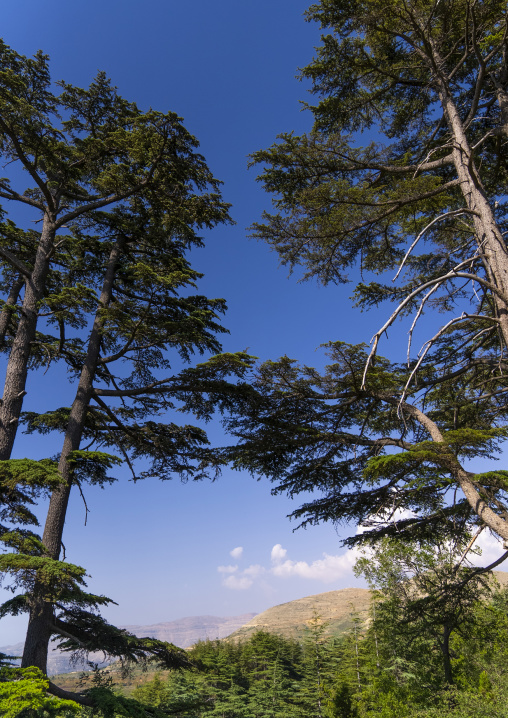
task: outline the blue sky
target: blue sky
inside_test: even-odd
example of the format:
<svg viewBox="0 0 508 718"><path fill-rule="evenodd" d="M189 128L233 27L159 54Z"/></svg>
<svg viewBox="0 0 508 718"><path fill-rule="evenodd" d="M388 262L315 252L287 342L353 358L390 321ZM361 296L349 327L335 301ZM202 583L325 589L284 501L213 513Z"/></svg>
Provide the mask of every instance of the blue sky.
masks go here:
<svg viewBox="0 0 508 718"><path fill-rule="evenodd" d="M264 360L286 354L309 364L322 365L325 357L317 347L328 340L369 341L388 310L362 315L350 308L351 286L324 288L292 278L265 245L248 239L246 229L271 202L256 181L256 170L247 170L247 154L271 144L279 132L309 130L311 117L298 102L306 98L306 86L294 78L298 68L310 62L320 29L304 21L305 0L195 0L189 4L170 0L90 0L87 4L47 0L18 0L3 9L2 25L3 39L20 53L30 55L40 48L51 57L52 77L86 87L100 68L106 71L123 96L145 108L177 112L201 144L201 149L215 175L224 181L223 195L231 204L235 227L217 228L206 236L206 249L194 251L192 264L206 275L199 289L211 297L226 297L229 307L224 323L231 332L224 339L224 350L248 350ZM86 528L82 500L75 495L71 501L64 539L68 560L88 568L90 590L108 595L120 604L105 611L108 619L119 624L155 623L198 614L231 615L264 609L289 600L358 583L351 573L352 557L340 548L340 537L331 525L295 532L286 516L295 506L285 497L271 497L269 482L227 471L216 483L191 484L143 482L134 485L120 471L118 483L104 491L91 489L86 497L90 511ZM61 376L52 372L31 380L25 408L49 408L62 402ZM48 456L48 446L38 437L21 437L15 449L18 456ZM0 627L0 646L23 639L22 621L5 620ZM219 424L210 425L211 441L223 441Z"/></svg>

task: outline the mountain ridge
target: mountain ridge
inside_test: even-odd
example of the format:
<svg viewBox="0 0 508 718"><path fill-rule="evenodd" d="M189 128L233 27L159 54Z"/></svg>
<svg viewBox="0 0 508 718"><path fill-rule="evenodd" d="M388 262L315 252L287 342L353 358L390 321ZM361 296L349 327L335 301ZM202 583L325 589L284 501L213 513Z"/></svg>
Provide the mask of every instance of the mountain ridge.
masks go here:
<svg viewBox="0 0 508 718"><path fill-rule="evenodd" d="M223 638L236 630L257 615L253 611L235 616L221 617L209 615L184 617L173 621L139 625L135 624L118 626L139 637L150 637L169 642L182 648L187 648L200 640ZM86 664L82 662L72 663L69 654L53 647L48 656L48 675L87 670ZM24 642L17 643L0 647L0 652L10 655L18 656L22 654ZM110 661L104 661L103 652L89 653L89 660L102 666L106 666Z"/></svg>

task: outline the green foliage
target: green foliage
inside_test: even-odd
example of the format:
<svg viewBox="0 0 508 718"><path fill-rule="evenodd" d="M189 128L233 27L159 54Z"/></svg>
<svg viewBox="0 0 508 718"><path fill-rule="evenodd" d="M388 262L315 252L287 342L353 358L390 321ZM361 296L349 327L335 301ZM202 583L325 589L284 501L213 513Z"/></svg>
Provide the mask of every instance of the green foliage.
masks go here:
<svg viewBox="0 0 508 718"><path fill-rule="evenodd" d="M501 36L505 27L505 5L499 0L476 4L463 0L453 0L443 5L430 2L397 2L323 0L312 5L306 17L320 24L324 32L312 63L301 72L310 81L317 104L311 107L315 122L313 130L300 138L291 133L281 133L276 144L253 155L253 163L264 166L259 180L274 197L275 214L265 213L263 224L254 224L254 234L271 243L288 266L304 265L307 277L315 276L324 283L348 281L348 270L360 262L362 270L376 275L397 268L411 243L426 225L442 213L455 212L465 207L449 151L451 129L443 105L444 83L466 124L471 146L478 142L475 153L489 195L502 197L506 171L495 129L505 121L497 103L486 100L496 87L497 77L507 70ZM440 275L464 259L464 246L471 239L471 226L466 212L447 215L430 229L405 265L407 281L404 288L377 283L357 285L357 301L365 306L406 295L406 290ZM446 292L431 298L432 306L447 306ZM501 203L497 217L505 221L506 207ZM437 55L441 60L440 73L434 68ZM485 57L482 75L477 74Z"/></svg>
<svg viewBox="0 0 508 718"><path fill-rule="evenodd" d="M37 580L38 595L46 601L54 601L63 600L75 591L80 592L79 586L86 585L84 580L85 570L81 567L66 562L56 561L45 556L33 556L17 553L8 553L0 556L0 568L3 574L12 574L14 578L11 588L21 587L28 592L33 590ZM30 605L30 601L25 593L26 610ZM12 608L15 604L7 603ZM17 605L15 610L20 611Z"/></svg>
<svg viewBox="0 0 508 718"><path fill-rule="evenodd" d="M238 468L267 476L275 483L274 491L291 495L318 493L291 514L305 525L323 521L360 523L367 530L348 539L349 544L367 541L375 536L398 535L410 541L431 537L460 535L477 520L474 507L457 492L459 463L473 456L491 456L500 450L505 434L504 425L507 407L495 407L477 400L473 411L461 413L465 405L460 382L441 382L439 392L428 392L425 398L425 413L441 434L440 441L428 441L428 425L421 423L412 401L418 402L422 386L406 389L407 399L401 404L400 396L405 384L405 367L378 357L368 370L362 383L367 357L364 346L334 342L327 346L331 362L322 373L284 357L261 365L253 381L254 394L247 395L236 416L226 421L229 430L239 438L238 444L224 450L223 455ZM476 486L485 486L485 497L501 502L507 499L503 473L494 472L475 475ZM430 383L435 373L427 372Z"/></svg>
<svg viewBox="0 0 508 718"><path fill-rule="evenodd" d="M59 637L61 647L81 657L96 649L131 663L158 662L163 668L189 665L184 653L167 643L133 636L108 624L98 613L112 599L86 592L85 570L61 558L62 536L70 490L84 491L87 483L103 487L115 480L120 463L136 478L196 479L212 475L220 468L203 427L177 421L178 412L189 413L206 422L216 410L229 411L248 390L241 380L254 361L245 352L221 354L220 335L226 331L220 324L226 301L200 295L195 287L202 275L192 268L187 256L190 249L202 245L201 231L231 220L217 181L197 150L198 143L173 112L144 111L122 98L102 71L86 90L64 82L52 84L47 56L24 57L0 41L0 151L5 165L18 165L26 171L31 187L16 190L17 177L0 179L0 197L25 205L43 219L39 231L19 229L0 211L0 288L5 296L1 315L0 348L7 353L9 378L0 408L0 454L9 458L19 424L29 432L61 435L63 448L57 460L0 462L0 538L7 551L0 556L0 570L19 594L2 606L0 614L30 612L23 662L46 671L45 650L52 635ZM63 364L77 389L72 405L21 413L26 376L55 362ZM100 704L104 715L135 715L140 707L113 697L106 685L95 685L86 704ZM52 495L42 538L26 527L39 525L31 506L48 493Z"/></svg>
<svg viewBox="0 0 508 718"><path fill-rule="evenodd" d="M179 716L197 715L205 700L205 696L200 692L201 688L194 674L178 671L170 674L168 679L165 683L158 674L150 681L135 689L133 693L134 698L144 704L158 708L170 715Z"/></svg>
<svg viewBox="0 0 508 718"><path fill-rule="evenodd" d="M315 278L323 284L356 281L354 300L364 310L390 300L397 306L374 337L372 350L337 342L329 346L333 363L321 373L283 357L260 367L253 386L257 390L228 425L241 444L225 453L236 466L276 481L275 491L293 496L314 492L318 495L292 514L305 525L324 521L360 523L371 531L349 539L350 543L401 531L406 540L462 533L480 520L508 540L506 478L492 470L472 476L461 463L473 457L498 458L506 435L505 360L508 324L504 325L508 292L504 280L508 259L505 242L508 220L505 194L507 167L503 150L508 124L506 5L503 1L363 0L319 0L308 9L307 18L320 24L323 33L312 62L300 74L312 83L314 127L302 136L284 132L270 148L254 153L252 163L260 168L259 180L272 197L274 209L253 226L253 236L266 240L290 271L302 269L303 279ZM389 363L377 354L378 344L397 319L412 315L406 361ZM434 318L429 339L415 357L412 344L416 324L427 313L449 313L436 328ZM392 521L401 510L412 518Z"/></svg>
<svg viewBox="0 0 508 718"><path fill-rule="evenodd" d="M447 683L455 683L453 653L455 634L475 636L478 625L477 608L482 600L490 598L492 590L492 577L469 565L470 536L452 543L423 542L415 546L396 539L385 539L363 554L355 566L355 571L365 576L372 587L378 590L381 601L375 605L374 629L385 645L391 642L392 658L384 658L395 673L406 672L405 679L409 685L416 681L420 690L434 690Z"/></svg>
<svg viewBox="0 0 508 718"><path fill-rule="evenodd" d="M38 497L48 493L62 482L61 476L58 472L56 462L48 459L43 459L38 461L27 459L13 459L5 461L0 461L0 535L8 531L7 524L21 525L38 525L37 519L29 507L34 506Z"/></svg>
<svg viewBox="0 0 508 718"><path fill-rule="evenodd" d="M68 718L80 714L80 706L75 702L54 697L47 694L48 686L48 680L39 669L33 667L24 669L11 667L7 668L0 668L0 714L5 718Z"/></svg>
<svg viewBox="0 0 508 718"><path fill-rule="evenodd" d="M101 451L93 451L73 450L66 459L72 470L73 477L78 484L81 482L87 482L93 485L98 485L102 486L106 483L110 484L116 481L115 478L107 475L107 471L114 467L122 464L122 460L118 457Z"/></svg>
<svg viewBox="0 0 508 718"><path fill-rule="evenodd" d="M352 692L348 684L339 678L332 687L326 706L326 714L332 718L357 718L358 714L358 709L354 702Z"/></svg>
<svg viewBox="0 0 508 718"><path fill-rule="evenodd" d="M19 484L28 487L52 489L58 486L61 482L61 478L58 473L56 462L48 459L43 459L38 461L27 459L12 459L5 461L0 461L0 479L2 487L12 487Z"/></svg>
<svg viewBox="0 0 508 718"><path fill-rule="evenodd" d="M158 676L134 690L136 699L182 718L274 716L297 718L304 716L321 716L325 718L459 718L502 718L508 696L506 638L506 592L497 592L489 602L480 601L467 609L476 612L476 628L471 632L471 620L462 635L457 632L453 645L456 685L444 687L441 662L433 660L432 637L425 636L412 647L407 625L391 620L382 603L375 603L375 619L367 625L356 624L349 632L338 638L321 639L318 621L301 640L296 641L260 632L237 644L220 641L200 642L189 653L200 670L171 672L166 680ZM489 647L479 640L476 630L489 642ZM496 650L496 641L506 642L501 651ZM428 632L429 628L421 624L420 629Z"/></svg>

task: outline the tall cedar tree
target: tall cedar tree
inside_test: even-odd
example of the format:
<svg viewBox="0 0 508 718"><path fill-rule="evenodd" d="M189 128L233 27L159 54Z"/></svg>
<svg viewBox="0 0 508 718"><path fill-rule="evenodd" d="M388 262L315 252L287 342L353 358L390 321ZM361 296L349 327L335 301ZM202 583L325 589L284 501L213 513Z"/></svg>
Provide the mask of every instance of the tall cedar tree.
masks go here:
<svg viewBox="0 0 508 718"><path fill-rule="evenodd" d="M61 233L64 228L85 218L89 213L110 205L122 206L132 196L157 201L162 212L171 210L176 199L185 189L190 167L202 184L210 180L201 158L193 153L195 141L182 127L175 113L141 112L135 105L121 98L102 72L86 91L61 81L61 94L55 95L52 90L47 57L40 52L32 59L20 55L1 42L0 47L0 153L5 162L23 169L32 184L30 188L16 190L7 178L0 179L0 197L33 209L42 229L37 232L20 232L8 221L1 232L0 256L5 269L4 284L7 289L3 315L4 325L15 319L14 326L6 329L11 336L8 365L0 413L0 460L10 459L25 393L29 359L36 339L39 304L44 296L50 271L62 246L72 256L72 240ZM222 222L227 216L227 210L217 194L213 220ZM12 310L17 302L19 306L17 313Z"/></svg>
<svg viewBox="0 0 508 718"><path fill-rule="evenodd" d="M112 482L107 470L124 461L135 478L201 478L214 459L202 428L168 422L168 411L189 411L205 422L215 411L233 408L242 389L235 382L252 363L245 353L221 354L217 334L223 331L217 317L226 310L224 301L190 294L200 276L185 258L190 247L202 244L197 232L228 220L228 209L220 197L219 187L196 149L197 143L174 114L142 113L119 97L102 73L87 92L65 84L59 98L50 93L46 58L40 54L28 61L2 45L5 81L0 122L4 154L23 163L38 187L17 194L4 179L0 184L2 196L35 206L42 215L42 232L25 232L6 221L0 253L4 261L4 349L9 356L3 404L5 451L1 465L2 541L9 551L0 556L0 572L10 575L18 594L0 608L0 615L30 613L22 666L36 666L45 674L49 639L57 635L66 650L84 653L96 650L134 662L152 657L167 666L186 664L186 658L172 646L150 639L138 639L104 622L96 610L111 600L85 592L84 569L60 559L67 505L72 487ZM72 405L41 413L22 414L21 405L28 369L54 360L64 361L77 390ZM15 429L21 421L32 431L61 433L63 440L59 461L9 460ZM40 491L52 493L42 538L28 527L38 523L30 507ZM195 354L214 354L206 362L177 371L171 365L188 365ZM49 124L49 114L57 121L57 108L66 118L55 128ZM92 705L95 697L71 696L83 704ZM50 683L50 691L61 698L70 697ZM136 473L136 459L144 458L144 471ZM56 234L65 222L67 234ZM44 333L36 326L42 316Z"/></svg>
<svg viewBox="0 0 508 718"><path fill-rule="evenodd" d="M265 165L260 179L274 196L275 211L254 227L254 235L270 243L290 269L302 264L306 274L324 283L348 281L348 269L361 270L362 281L356 285L356 301L364 310L390 299L397 307L374 337L371 351L337 342L329 346L332 363L323 375L286 358L263 365L257 377L258 398L229 426L242 442L229 453L236 465L268 476L277 483L275 491L293 495L314 490L320 495L293 513L305 523L355 521L371 528L349 542L400 532L406 539L460 533L471 523L484 524L506 542L508 538L508 472L499 470L473 474L463 462L471 457L494 456L506 434L506 353L508 345L508 272L506 182L506 144L508 136L508 48L506 3L495 0L431 0L323 0L309 8L307 19L320 22L325 31L313 62L301 74L311 80L318 103L311 108L315 119L313 131L300 137L285 133L273 147L255 154L252 162ZM378 341L399 316L412 316L407 363L391 363L377 356ZM416 322L426 310L450 313L415 358L411 356L411 339ZM379 139L361 147L363 137ZM375 282L362 280L369 272Z"/></svg>

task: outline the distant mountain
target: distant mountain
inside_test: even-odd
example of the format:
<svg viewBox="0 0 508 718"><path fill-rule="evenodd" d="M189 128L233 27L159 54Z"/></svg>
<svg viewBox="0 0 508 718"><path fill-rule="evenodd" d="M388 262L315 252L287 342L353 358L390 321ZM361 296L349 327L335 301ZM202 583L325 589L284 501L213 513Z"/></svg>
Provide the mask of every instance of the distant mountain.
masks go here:
<svg viewBox="0 0 508 718"><path fill-rule="evenodd" d="M200 616L183 618L175 621L142 626L134 625L121 626L123 628L139 637L147 636L172 643L182 648L190 647L199 640L224 638L255 617L256 613L247 613L232 617Z"/></svg>
<svg viewBox="0 0 508 718"><path fill-rule="evenodd" d="M61 673L89 670L89 667L81 661L74 663L70 661L70 654L60 651L54 646L56 642L52 641L49 647L53 646L50 650L48 657L48 675L52 676ZM24 642L0 647L0 652L7 655L20 657L23 652ZM112 661L104 661L104 654L101 652L89 653L89 661L96 663L102 667L107 665Z"/></svg>
<svg viewBox="0 0 508 718"><path fill-rule="evenodd" d="M252 619L257 614L253 613L248 613L231 617L204 616L186 617L178 620L150 625L130 625L121 627L139 637L150 637L169 642L183 648L187 648L199 640L224 638ZM48 674L53 675L75 671L87 670L87 666L80 662L76 664L71 663L69 655L53 647L48 658ZM0 651L8 655L21 656L23 649L23 642L13 645L0 647ZM104 656L102 652L90 654L89 660L102 666L106 666L110 661L104 661Z"/></svg>

